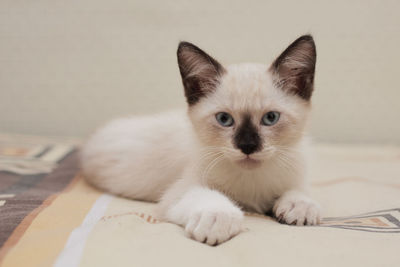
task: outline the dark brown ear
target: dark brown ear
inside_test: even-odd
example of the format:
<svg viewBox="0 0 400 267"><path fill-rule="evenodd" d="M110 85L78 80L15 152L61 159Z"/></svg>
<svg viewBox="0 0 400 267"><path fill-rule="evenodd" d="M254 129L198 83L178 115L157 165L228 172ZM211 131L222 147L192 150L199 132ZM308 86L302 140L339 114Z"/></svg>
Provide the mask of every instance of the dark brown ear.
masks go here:
<svg viewBox="0 0 400 267"><path fill-rule="evenodd" d="M198 102L201 98L209 93L214 91L219 82L219 78L225 73L225 69L214 59L196 46L188 42L180 42L177 52L178 63L188 104L192 105Z"/></svg>
<svg viewBox="0 0 400 267"><path fill-rule="evenodd" d="M273 63L270 68L271 73L272 72L275 84L284 91L297 95L306 100L310 99L313 91L315 67L316 61L316 49L314 41L311 35L303 35L292 43Z"/></svg>

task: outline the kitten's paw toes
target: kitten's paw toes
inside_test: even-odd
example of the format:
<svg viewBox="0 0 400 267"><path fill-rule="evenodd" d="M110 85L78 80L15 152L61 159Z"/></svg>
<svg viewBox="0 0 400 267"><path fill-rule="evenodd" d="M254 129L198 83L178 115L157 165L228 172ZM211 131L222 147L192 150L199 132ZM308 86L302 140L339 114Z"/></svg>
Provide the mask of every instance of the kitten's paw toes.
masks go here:
<svg viewBox="0 0 400 267"><path fill-rule="evenodd" d="M299 198L289 198L280 200L275 204L274 209L274 213L277 219L280 223L284 223L294 225L315 225L319 223L320 219L320 209L319 205L310 199L305 197Z"/></svg>
<svg viewBox="0 0 400 267"><path fill-rule="evenodd" d="M230 212L222 211L205 211L197 213L191 216L188 223L185 228L185 230L190 237L200 242L205 243L209 245L217 245L222 243L228 240L240 232L243 218L242 212L238 209Z"/></svg>

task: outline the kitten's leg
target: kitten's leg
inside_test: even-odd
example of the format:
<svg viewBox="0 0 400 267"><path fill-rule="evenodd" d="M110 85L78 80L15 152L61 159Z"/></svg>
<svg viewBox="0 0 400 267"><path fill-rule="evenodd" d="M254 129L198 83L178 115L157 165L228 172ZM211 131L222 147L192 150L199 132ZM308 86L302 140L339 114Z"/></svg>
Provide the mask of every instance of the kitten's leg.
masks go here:
<svg viewBox="0 0 400 267"><path fill-rule="evenodd" d="M183 193L177 197L176 195L179 185L175 185L166 194L161 201L159 207L164 219L184 227L187 235L192 238L200 242L206 243L209 245L216 245L226 241L240 232L243 218L243 212L223 194L217 191L201 186L193 186L187 187Z"/></svg>
<svg viewBox="0 0 400 267"><path fill-rule="evenodd" d="M279 222L296 225L315 225L319 223L320 219L320 208L318 204L301 191L293 190L284 193L275 203L272 211Z"/></svg>

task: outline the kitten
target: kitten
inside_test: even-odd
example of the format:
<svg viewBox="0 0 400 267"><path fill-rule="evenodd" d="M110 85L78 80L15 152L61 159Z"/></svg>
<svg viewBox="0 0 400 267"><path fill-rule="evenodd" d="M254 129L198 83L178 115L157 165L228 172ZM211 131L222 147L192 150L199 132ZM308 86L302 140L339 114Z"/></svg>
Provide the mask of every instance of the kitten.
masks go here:
<svg viewBox="0 0 400 267"><path fill-rule="evenodd" d="M294 41L269 67L261 64L243 64L224 66L193 44L186 42L180 42L177 53L179 67L188 104L188 111L179 111L150 116L124 118L113 121L95 133L82 149L81 158L83 173L89 182L99 188L115 194L139 200L159 202L158 209L161 217L170 222L183 226L190 237L213 246L226 241L241 232L244 210L262 213L272 211L280 222L299 225L316 225L319 221L319 206L306 195L305 172L306 168L304 130L310 108L310 99L312 94L316 59L316 51L313 38L308 34Z"/></svg>

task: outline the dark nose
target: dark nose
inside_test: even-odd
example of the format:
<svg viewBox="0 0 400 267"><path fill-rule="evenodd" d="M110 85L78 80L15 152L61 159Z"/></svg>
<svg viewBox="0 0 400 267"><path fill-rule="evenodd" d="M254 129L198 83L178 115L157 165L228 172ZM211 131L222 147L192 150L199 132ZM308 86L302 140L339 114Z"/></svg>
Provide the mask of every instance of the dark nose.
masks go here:
<svg viewBox="0 0 400 267"><path fill-rule="evenodd" d="M244 154L248 155L254 153L257 149L257 144L253 143L245 143L243 144L239 144L238 147Z"/></svg>
<svg viewBox="0 0 400 267"><path fill-rule="evenodd" d="M244 154L248 155L257 151L262 148L262 144L260 136L259 136L257 128L253 124L250 116L245 116L242 123L237 130L234 137L233 142L235 147L241 150Z"/></svg>

